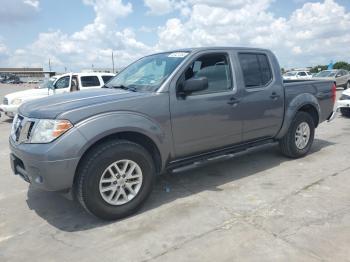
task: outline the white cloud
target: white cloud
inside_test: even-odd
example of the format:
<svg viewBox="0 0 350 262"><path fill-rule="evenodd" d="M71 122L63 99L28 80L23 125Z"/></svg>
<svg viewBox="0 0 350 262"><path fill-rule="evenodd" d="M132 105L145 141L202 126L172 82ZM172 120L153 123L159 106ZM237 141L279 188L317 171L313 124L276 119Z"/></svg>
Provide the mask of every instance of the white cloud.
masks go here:
<svg viewBox="0 0 350 262"><path fill-rule="evenodd" d="M188 1L186 0L144 0L144 5L149 9L148 14L153 15L163 15L168 14L175 11L179 11L181 15L186 16L188 16L190 11L190 5Z"/></svg>
<svg viewBox="0 0 350 262"><path fill-rule="evenodd" d="M33 8L38 10L39 8L39 1L37 0L24 0L23 3L28 5L32 7L33 7Z"/></svg>
<svg viewBox="0 0 350 262"><path fill-rule="evenodd" d="M23 22L27 21L31 19L34 19L37 14L39 10L39 0L1 0L0 17L0 22L2 25L7 24L11 24Z"/></svg>
<svg viewBox="0 0 350 262"><path fill-rule="evenodd" d="M111 53L114 51L117 66L122 66L139 57L151 51L151 49L141 42L137 41L134 33L132 29L118 29L117 19L126 16L132 12L132 5L119 0L83 0L84 3L92 6L96 14L93 22L85 26L81 30L71 34L67 34L59 30L40 33L35 41L25 48L16 50L8 61L9 64L17 66L28 66L47 65L49 57L54 70L61 71L66 67L70 70L78 69L91 66L93 63L95 67L108 67L111 63Z"/></svg>
<svg viewBox="0 0 350 262"><path fill-rule="evenodd" d="M12 51L0 44L0 54L2 49L11 54L7 61L10 65L27 66L40 64L45 65L50 57L54 69L62 71L64 67L79 69L84 67L95 66L108 67L111 63L111 52L114 51L117 66L122 66L145 54L158 51L185 47L208 46L245 46L262 47L272 49L277 55L283 66L291 67L311 65L321 63L327 63L332 59L350 61L350 13L342 6L332 0L325 0L320 3L306 3L300 8L296 10L288 17L279 17L272 13L270 7L275 0L144 0L150 14L158 15L170 12L173 16L155 30L144 26L135 30L131 28L119 28L118 20L126 17L133 12L133 6L128 2L120 0L82 0L87 5L91 5L95 12L94 20L75 33L68 34L59 30L40 33L35 41L26 47ZM138 40L136 32L156 32L157 42L154 46L149 46Z"/></svg>
<svg viewBox="0 0 350 262"><path fill-rule="evenodd" d="M294 11L289 18L276 17L269 9L274 0L247 0L227 1L205 0L188 0L188 4L191 11L188 18L182 19L177 18L169 19L164 26L160 26L158 30L159 43L157 44L158 49L167 49L194 46L218 46L222 45L233 46L252 46L268 48L276 52L283 65L292 66L310 65L316 63L325 63L332 59L350 60L350 13L346 12L345 8L338 4L333 0L326 0L322 3L306 3L299 9Z"/></svg>
<svg viewBox="0 0 350 262"><path fill-rule="evenodd" d="M161 15L166 14L172 11L172 5L170 0L144 0L145 5L150 9L150 14L152 14Z"/></svg>

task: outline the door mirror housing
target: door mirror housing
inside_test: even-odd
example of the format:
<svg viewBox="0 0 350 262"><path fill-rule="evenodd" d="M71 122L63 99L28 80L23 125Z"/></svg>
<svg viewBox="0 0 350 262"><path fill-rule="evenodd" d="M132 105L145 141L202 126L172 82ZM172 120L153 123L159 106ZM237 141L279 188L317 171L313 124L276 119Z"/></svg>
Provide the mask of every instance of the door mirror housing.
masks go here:
<svg viewBox="0 0 350 262"><path fill-rule="evenodd" d="M187 80L184 81L182 89L180 93L182 93L182 95L186 95L196 92L208 89L208 81L207 77L199 77L197 78L191 78Z"/></svg>

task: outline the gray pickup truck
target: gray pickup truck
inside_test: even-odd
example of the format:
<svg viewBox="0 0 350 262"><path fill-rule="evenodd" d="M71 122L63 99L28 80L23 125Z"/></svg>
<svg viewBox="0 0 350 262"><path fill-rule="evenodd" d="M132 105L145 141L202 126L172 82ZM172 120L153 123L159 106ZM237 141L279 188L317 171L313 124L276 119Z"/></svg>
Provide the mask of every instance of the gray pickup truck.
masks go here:
<svg viewBox="0 0 350 262"><path fill-rule="evenodd" d="M19 108L19 114L15 117L10 137L11 163L14 173L35 186L46 190L68 192L78 200L87 211L103 219L117 219L132 214L144 203L151 191L156 175L170 170L241 151L255 146L278 141L283 155L294 158L301 157L308 153L313 142L315 128L322 122L332 118L336 91L333 81L283 81L277 59L270 50L247 48L216 47L189 49L160 53L143 57L127 67L110 81L103 88L53 96L26 103Z"/></svg>

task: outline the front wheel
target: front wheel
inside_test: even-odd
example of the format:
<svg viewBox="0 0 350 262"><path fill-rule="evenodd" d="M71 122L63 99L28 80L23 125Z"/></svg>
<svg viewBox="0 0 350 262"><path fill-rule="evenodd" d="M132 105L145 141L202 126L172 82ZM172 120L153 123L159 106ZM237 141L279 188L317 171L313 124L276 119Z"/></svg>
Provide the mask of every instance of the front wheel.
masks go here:
<svg viewBox="0 0 350 262"><path fill-rule="evenodd" d="M309 151L312 145L314 138L315 127L314 122L310 114L303 112L297 112L292 123L291 124L288 131L285 135L279 142L280 148L282 153L287 156L293 158L297 158L305 156Z"/></svg>
<svg viewBox="0 0 350 262"><path fill-rule="evenodd" d="M83 161L82 165L79 169L76 184L76 191L78 200L87 211L100 218L108 220L112 220L125 217L133 213L142 205L149 195L152 189L155 176L155 170L152 158L148 152L141 145L125 140L113 140L101 144L94 148Z"/></svg>
<svg viewBox="0 0 350 262"><path fill-rule="evenodd" d="M350 81L348 81L345 86L344 89L344 90L349 89L350 89Z"/></svg>

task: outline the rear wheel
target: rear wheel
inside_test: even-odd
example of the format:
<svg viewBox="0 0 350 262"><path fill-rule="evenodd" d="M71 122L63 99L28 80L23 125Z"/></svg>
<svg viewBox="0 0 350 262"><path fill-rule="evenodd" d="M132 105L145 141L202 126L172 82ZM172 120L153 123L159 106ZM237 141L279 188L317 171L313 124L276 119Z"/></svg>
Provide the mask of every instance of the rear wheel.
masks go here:
<svg viewBox="0 0 350 262"><path fill-rule="evenodd" d="M303 112L297 112L292 123L291 123L290 127L288 131L285 135L279 142L280 148L282 153L287 156L292 158L296 158L304 156L308 153L313 143L315 127L314 122L310 114Z"/></svg>
<svg viewBox="0 0 350 262"><path fill-rule="evenodd" d="M350 89L350 81L348 81L344 88L344 90L349 89Z"/></svg>
<svg viewBox="0 0 350 262"><path fill-rule="evenodd" d="M346 108L342 107L341 109L340 107L341 114L346 117L349 117L350 119L350 108Z"/></svg>
<svg viewBox="0 0 350 262"><path fill-rule="evenodd" d="M83 162L79 169L78 176L76 183L77 198L82 205L87 211L100 218L108 220L123 218L133 213L142 205L149 195L152 189L155 176L155 170L152 158L148 152L141 146L135 143L124 140L114 140L99 145L90 152Z"/></svg>

